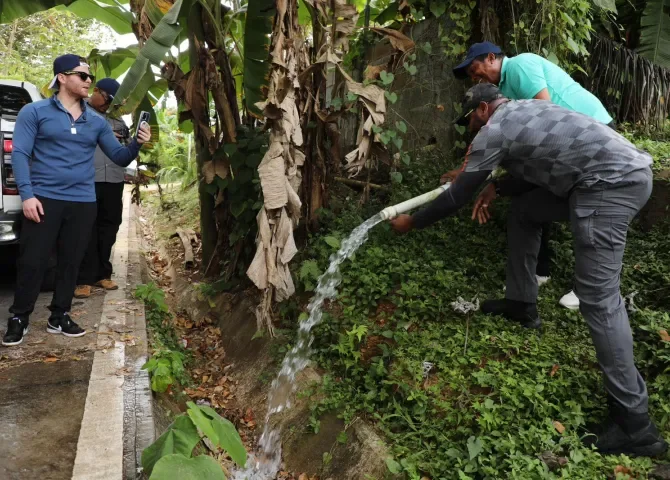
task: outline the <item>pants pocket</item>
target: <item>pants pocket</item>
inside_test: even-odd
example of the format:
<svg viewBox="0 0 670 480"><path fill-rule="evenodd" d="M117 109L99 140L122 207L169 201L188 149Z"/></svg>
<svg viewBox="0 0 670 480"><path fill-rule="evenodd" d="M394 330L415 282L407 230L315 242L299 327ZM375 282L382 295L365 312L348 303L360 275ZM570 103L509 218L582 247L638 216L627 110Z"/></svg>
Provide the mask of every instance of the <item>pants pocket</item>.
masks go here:
<svg viewBox="0 0 670 480"><path fill-rule="evenodd" d="M595 209L575 209L571 223L575 244L575 251L594 262L621 264L625 248L629 218L624 215L620 216L602 215Z"/></svg>

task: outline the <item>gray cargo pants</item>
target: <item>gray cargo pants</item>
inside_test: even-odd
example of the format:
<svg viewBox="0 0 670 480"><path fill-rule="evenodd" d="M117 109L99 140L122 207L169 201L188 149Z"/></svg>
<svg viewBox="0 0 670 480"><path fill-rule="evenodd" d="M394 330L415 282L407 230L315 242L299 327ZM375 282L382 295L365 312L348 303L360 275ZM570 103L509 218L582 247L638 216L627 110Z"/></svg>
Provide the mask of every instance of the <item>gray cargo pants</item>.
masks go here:
<svg viewBox="0 0 670 480"><path fill-rule="evenodd" d="M646 203L652 191L652 174L650 169L633 172L616 184L601 183L589 188L575 188L568 198L557 197L545 189L536 189L513 199L508 218L508 256L506 278L506 298L531 303L537 302L538 287L535 274L541 239L541 224L550 221L569 221L574 238L575 268L575 292L580 301L580 310L589 328L608 393L631 413L647 413L648 398L645 384L634 364L632 335L625 306L620 291L620 276L628 227L633 218Z"/></svg>

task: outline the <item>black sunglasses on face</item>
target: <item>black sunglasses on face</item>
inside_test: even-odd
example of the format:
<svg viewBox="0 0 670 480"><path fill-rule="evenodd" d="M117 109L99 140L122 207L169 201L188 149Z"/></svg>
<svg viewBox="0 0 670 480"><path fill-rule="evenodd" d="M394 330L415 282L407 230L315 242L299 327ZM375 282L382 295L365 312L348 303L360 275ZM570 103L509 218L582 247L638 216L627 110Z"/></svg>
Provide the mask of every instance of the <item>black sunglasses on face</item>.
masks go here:
<svg viewBox="0 0 670 480"><path fill-rule="evenodd" d="M93 82L95 81L95 76L85 72L73 71L67 71L61 73L68 76L73 75L78 75L79 77L82 81L87 81L85 80L90 79L92 83Z"/></svg>

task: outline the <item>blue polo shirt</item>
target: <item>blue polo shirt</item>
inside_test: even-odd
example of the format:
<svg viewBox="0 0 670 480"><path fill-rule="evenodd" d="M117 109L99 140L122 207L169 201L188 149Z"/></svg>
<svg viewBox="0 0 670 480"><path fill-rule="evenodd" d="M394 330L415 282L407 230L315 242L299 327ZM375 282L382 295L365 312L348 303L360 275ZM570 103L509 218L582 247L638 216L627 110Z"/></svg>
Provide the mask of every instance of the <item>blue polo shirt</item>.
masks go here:
<svg viewBox="0 0 670 480"><path fill-rule="evenodd" d="M36 195L51 199L78 202L96 202L94 155L97 145L115 163L124 167L131 163L138 155L140 146L134 138L126 148L118 142L107 120L82 101L82 114L75 122L72 116L54 94L54 97L25 105L18 114L13 136L12 164L20 196L24 201Z"/></svg>
<svg viewBox="0 0 670 480"><path fill-rule="evenodd" d="M503 57L499 88L506 97L515 100L533 99L542 90L547 88L552 102L566 108L589 116L603 123L607 124L611 122L612 118L597 97L573 80L566 72L556 65L540 56L530 53L524 53L511 58Z"/></svg>

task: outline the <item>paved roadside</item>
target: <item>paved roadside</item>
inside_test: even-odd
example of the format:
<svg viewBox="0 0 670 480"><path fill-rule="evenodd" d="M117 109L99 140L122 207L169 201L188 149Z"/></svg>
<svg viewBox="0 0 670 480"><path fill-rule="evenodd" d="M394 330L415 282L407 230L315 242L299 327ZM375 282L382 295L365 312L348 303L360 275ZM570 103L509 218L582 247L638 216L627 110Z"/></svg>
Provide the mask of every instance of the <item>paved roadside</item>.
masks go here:
<svg viewBox="0 0 670 480"><path fill-rule="evenodd" d="M30 321L30 330L21 346L0 349L0 479L14 480L43 479L119 480L136 478L141 450L154 439L153 422L148 377L140 368L146 358L146 332L142 305L133 299L132 294L139 279L139 254L135 217L136 207L130 204L130 193L127 188L124 197L123 221L113 253L114 279L119 285L119 290L106 292L98 290L89 299L75 300L71 314L74 320L88 330L87 336L73 339L46 333L46 324L51 292L42 293ZM5 332L8 309L12 302L13 286L9 277L0 287L0 331Z"/></svg>

